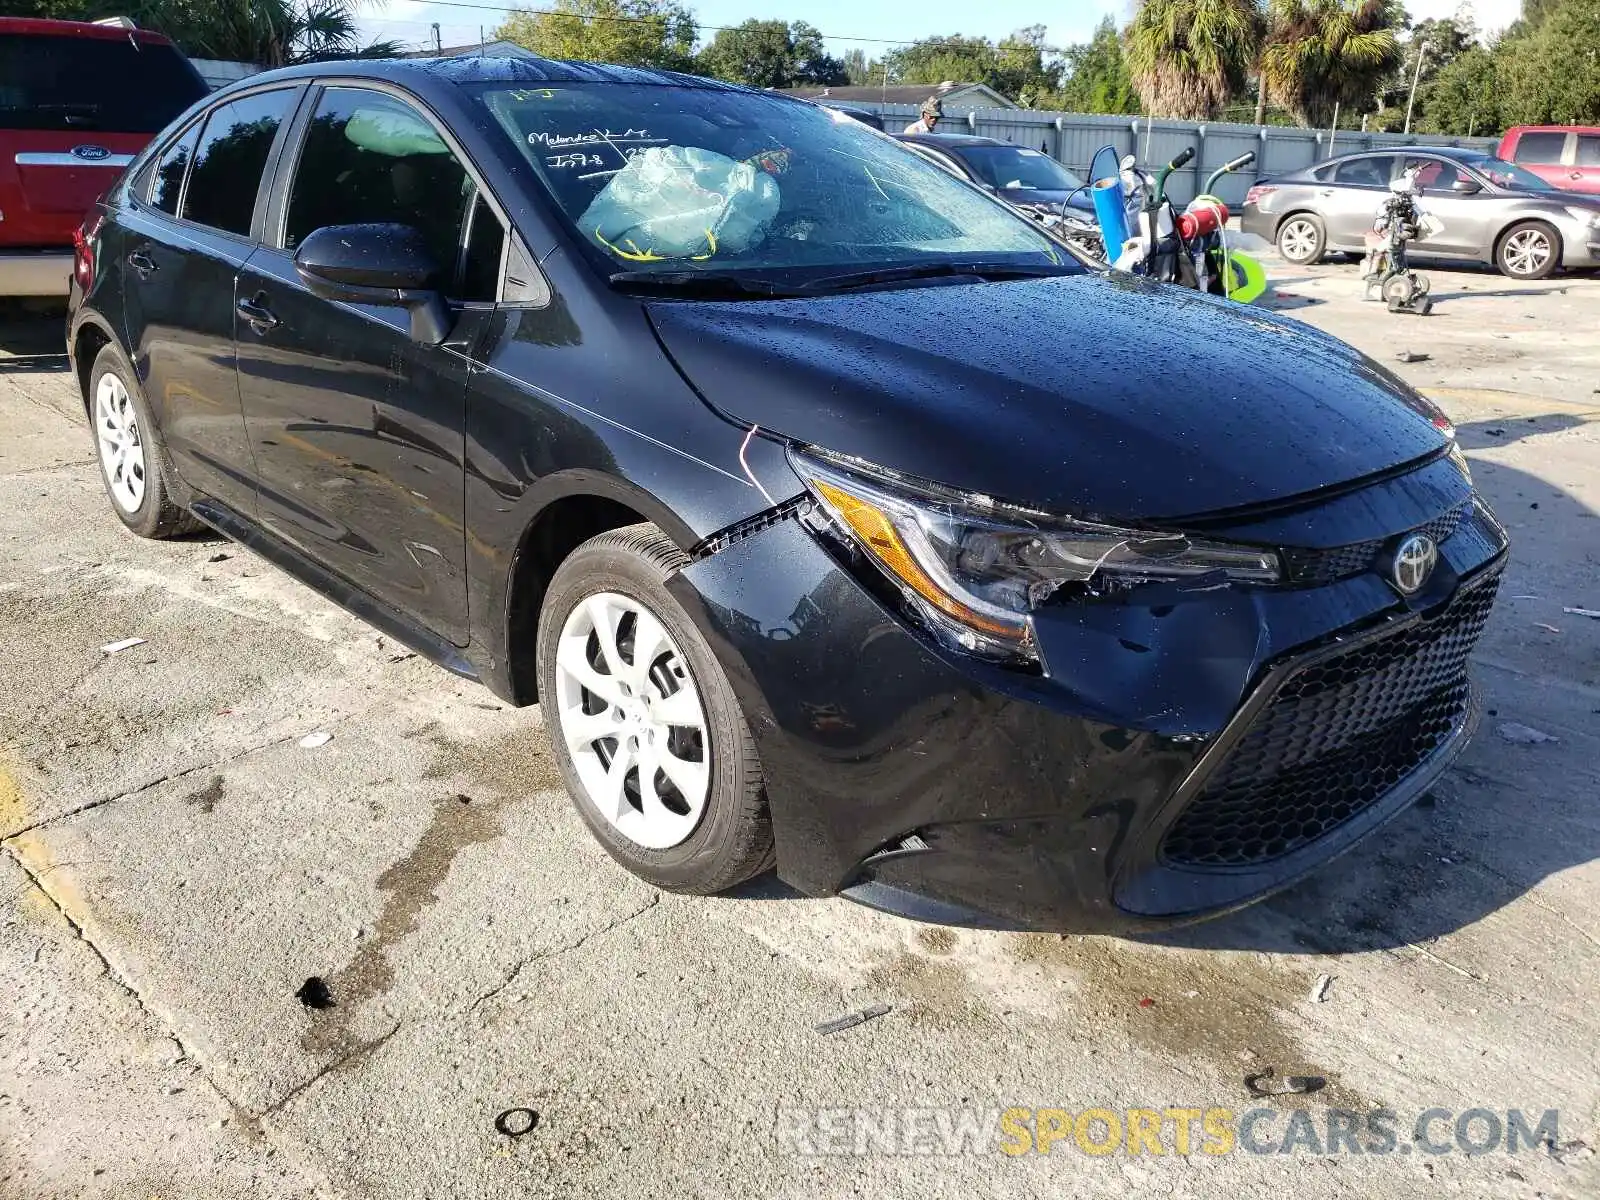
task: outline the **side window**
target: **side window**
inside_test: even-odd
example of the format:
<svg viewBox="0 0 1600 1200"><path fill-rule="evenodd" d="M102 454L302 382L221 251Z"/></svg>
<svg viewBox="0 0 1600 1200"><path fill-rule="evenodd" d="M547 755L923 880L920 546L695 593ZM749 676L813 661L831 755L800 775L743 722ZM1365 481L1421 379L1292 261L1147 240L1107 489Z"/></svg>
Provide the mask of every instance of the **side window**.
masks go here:
<svg viewBox="0 0 1600 1200"><path fill-rule="evenodd" d="M1389 181L1390 167L1390 158L1386 156L1367 156L1344 161L1336 166L1333 177L1335 182L1347 185L1386 187Z"/></svg>
<svg viewBox="0 0 1600 1200"><path fill-rule="evenodd" d="M1426 190L1448 189L1462 177L1455 166L1438 159L1426 158L1408 158L1405 162L1405 171L1416 170L1416 183Z"/></svg>
<svg viewBox="0 0 1600 1200"><path fill-rule="evenodd" d="M279 89L245 97L214 110L205 122L183 197L182 217L191 221L235 234L248 235L262 174L280 124L286 117L295 94L294 89Z"/></svg>
<svg viewBox="0 0 1600 1200"><path fill-rule="evenodd" d="M1577 143L1575 165L1582 167L1600 167L1600 135L1589 135L1579 134L1576 139Z"/></svg>
<svg viewBox="0 0 1600 1200"><path fill-rule="evenodd" d="M1566 136L1565 132L1540 132L1528 131L1520 134L1514 152L1514 161L1520 163L1551 164L1560 163L1565 146Z"/></svg>
<svg viewBox="0 0 1600 1200"><path fill-rule="evenodd" d="M193 156L199 135L199 123L195 122L161 154L150 172L148 201L153 207L176 216L186 170Z"/></svg>
<svg viewBox="0 0 1600 1200"><path fill-rule="evenodd" d="M501 262L506 238L505 229L492 209L480 194L475 198L470 217L470 225L465 245L459 286L451 294L464 301L492 302L498 299Z"/></svg>
<svg viewBox="0 0 1600 1200"><path fill-rule="evenodd" d="M495 299L503 232L491 209L478 198L472 178L429 122L413 106L381 93L363 89L332 87L322 93L309 126L288 198L283 246L291 251L312 231L325 226L362 223L399 223L420 231L446 281L459 277L457 269L464 256L473 294L456 298ZM472 238L465 237L468 218L472 217Z"/></svg>

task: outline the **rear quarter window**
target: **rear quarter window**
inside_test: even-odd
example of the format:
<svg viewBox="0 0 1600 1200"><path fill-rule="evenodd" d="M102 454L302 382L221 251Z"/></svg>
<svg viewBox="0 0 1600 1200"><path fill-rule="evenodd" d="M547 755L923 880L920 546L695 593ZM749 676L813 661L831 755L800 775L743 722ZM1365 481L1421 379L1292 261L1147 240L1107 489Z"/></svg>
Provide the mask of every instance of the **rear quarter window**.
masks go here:
<svg viewBox="0 0 1600 1200"><path fill-rule="evenodd" d="M156 133L208 91L194 69L173 46L122 39L0 34L0 129Z"/></svg>
<svg viewBox="0 0 1600 1200"><path fill-rule="evenodd" d="M1567 136L1565 132L1549 132L1527 131L1519 135L1512 160L1519 163L1558 164L1561 160Z"/></svg>
<svg viewBox="0 0 1600 1200"><path fill-rule="evenodd" d="M1575 165L1585 167L1600 167L1600 135L1578 135Z"/></svg>

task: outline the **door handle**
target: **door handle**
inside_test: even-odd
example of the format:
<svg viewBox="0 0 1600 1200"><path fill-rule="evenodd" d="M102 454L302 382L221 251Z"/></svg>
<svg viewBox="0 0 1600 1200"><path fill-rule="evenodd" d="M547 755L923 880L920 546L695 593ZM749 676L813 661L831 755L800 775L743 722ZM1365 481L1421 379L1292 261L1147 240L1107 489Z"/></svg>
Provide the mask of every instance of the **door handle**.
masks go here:
<svg viewBox="0 0 1600 1200"><path fill-rule="evenodd" d="M1322 197L1330 197L1335 194L1335 190L1331 188L1325 188L1318 191L1318 195Z"/></svg>
<svg viewBox="0 0 1600 1200"><path fill-rule="evenodd" d="M236 312L247 321L255 333L263 336L279 325L280 321L271 311L265 301L265 293L259 293L253 298L239 300L236 305Z"/></svg>
<svg viewBox="0 0 1600 1200"><path fill-rule="evenodd" d="M1579 180L1583 178L1583 172L1576 170L1571 172L1569 177L1574 180Z"/></svg>
<svg viewBox="0 0 1600 1200"><path fill-rule="evenodd" d="M157 263L147 254L142 250L136 250L128 255L126 262L139 274L141 279L148 279L150 275L158 269Z"/></svg>

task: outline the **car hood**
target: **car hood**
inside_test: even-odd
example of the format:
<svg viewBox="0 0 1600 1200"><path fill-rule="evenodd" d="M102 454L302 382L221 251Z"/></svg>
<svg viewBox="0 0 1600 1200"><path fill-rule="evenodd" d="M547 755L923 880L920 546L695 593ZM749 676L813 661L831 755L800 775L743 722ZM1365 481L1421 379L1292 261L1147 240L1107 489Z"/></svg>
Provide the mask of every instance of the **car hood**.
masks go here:
<svg viewBox="0 0 1600 1200"><path fill-rule="evenodd" d="M1086 189L1077 189L1073 191L1060 190L1019 188L1015 189L1001 189L996 193L1011 204L1022 206L1045 206L1057 208L1065 201L1069 201L1069 207L1093 212L1093 203Z"/></svg>
<svg viewBox="0 0 1600 1200"><path fill-rule="evenodd" d="M1122 275L1078 275L1023 281L923 286L814 298L743 302L661 301L646 305L664 346L708 404L737 421L925 479L1061 512L1109 517L1176 517L1270 502L1358 479L1437 452L1446 444L1427 404L1398 379L1341 341L1261 310Z"/></svg>

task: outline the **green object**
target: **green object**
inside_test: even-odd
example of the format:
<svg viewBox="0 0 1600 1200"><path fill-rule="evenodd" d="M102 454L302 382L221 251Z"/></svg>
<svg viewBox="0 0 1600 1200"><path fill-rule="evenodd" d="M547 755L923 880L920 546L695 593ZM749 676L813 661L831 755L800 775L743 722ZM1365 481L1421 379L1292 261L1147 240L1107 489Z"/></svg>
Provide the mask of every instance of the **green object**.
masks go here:
<svg viewBox="0 0 1600 1200"><path fill-rule="evenodd" d="M430 125L418 118L389 109L364 108L355 110L345 126L344 135L347 140L364 150L396 158L418 155L449 154L449 148Z"/></svg>
<svg viewBox="0 0 1600 1200"><path fill-rule="evenodd" d="M1250 303L1260 298L1267 290L1267 278L1263 267L1258 260L1237 250L1229 250L1223 268L1227 273L1225 280L1227 284L1226 293L1229 299L1242 303Z"/></svg>

